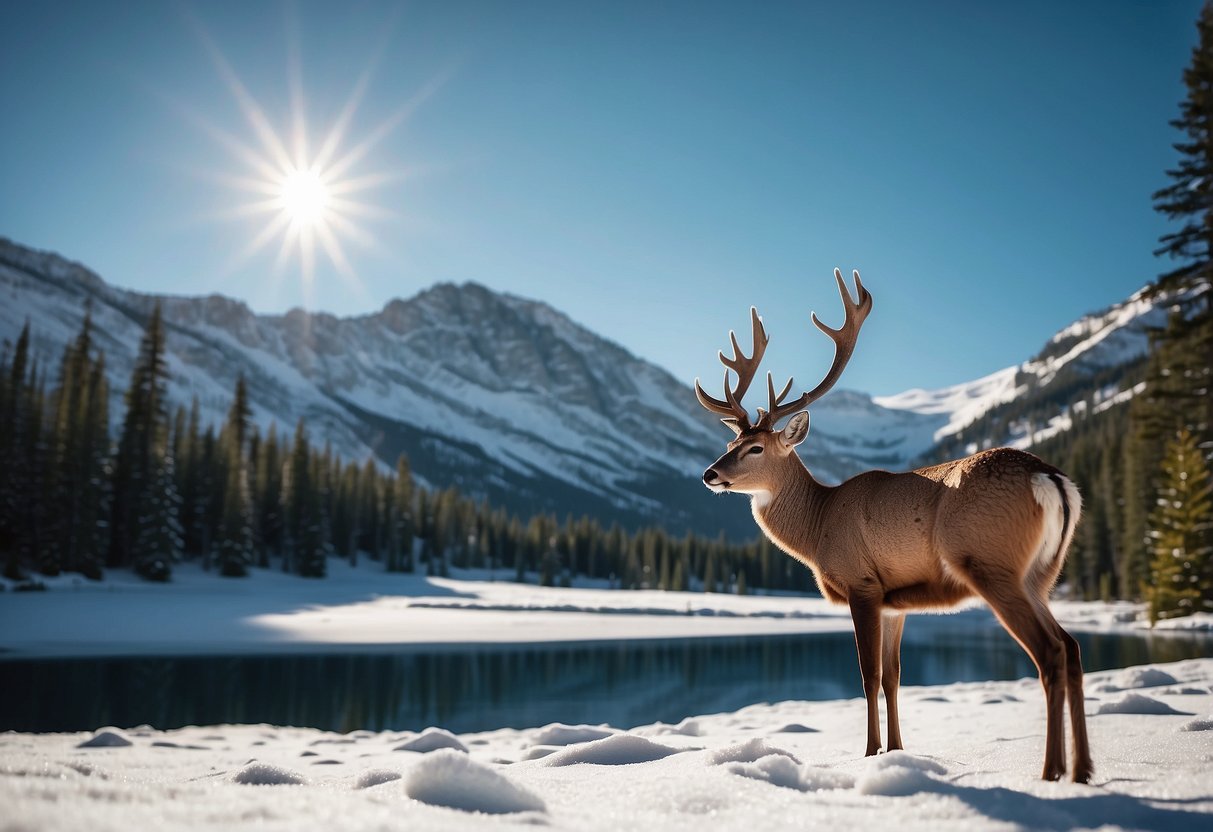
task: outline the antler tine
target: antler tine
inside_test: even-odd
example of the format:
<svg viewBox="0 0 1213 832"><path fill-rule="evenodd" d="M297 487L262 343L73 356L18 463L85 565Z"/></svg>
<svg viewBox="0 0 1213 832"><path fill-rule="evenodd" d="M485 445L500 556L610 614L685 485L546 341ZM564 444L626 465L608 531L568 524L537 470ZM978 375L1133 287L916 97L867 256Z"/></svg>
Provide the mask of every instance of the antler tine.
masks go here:
<svg viewBox="0 0 1213 832"><path fill-rule="evenodd" d="M697 398L706 409L727 417L724 421L743 429L750 427L749 416L741 401L753 380L769 340L755 307L751 307L751 318L753 337L753 345L749 357L742 351L734 331L730 331L729 336L733 352L732 357L727 357L722 351L718 353L719 360L725 366L724 383L725 397L723 401L707 394L696 378L695 389ZM729 370L737 374L738 383L734 389L729 386Z"/></svg>
<svg viewBox="0 0 1213 832"><path fill-rule="evenodd" d="M713 412L731 417L737 417L736 412L729 402L714 398L710 395L702 388L700 380L696 378L694 387L697 399L703 407ZM726 369L725 376L725 388L728 392L728 372Z"/></svg>
<svg viewBox="0 0 1213 832"><path fill-rule="evenodd" d="M768 389L770 397L770 412L763 415L763 426L772 427L782 417L805 408L828 392L838 380L854 352L860 328L872 309L873 301L871 295L862 284L858 270L852 271L856 289L856 297L852 298L839 269L835 268L834 274L843 303L845 316L842 326L837 329L827 326L812 312L811 317L813 323L835 343L835 355L831 366L825 377L815 388L789 403L779 404L791 387L791 379L779 395L775 397L773 385L768 374Z"/></svg>
<svg viewBox="0 0 1213 832"><path fill-rule="evenodd" d="M764 327L755 307L751 307L752 337L753 341L750 357L745 356L740 347L735 332L731 329L729 335L733 351L733 358L726 358L722 351L718 355L722 364L738 374L738 384L733 394L739 403L748 390L763 356L769 340Z"/></svg>

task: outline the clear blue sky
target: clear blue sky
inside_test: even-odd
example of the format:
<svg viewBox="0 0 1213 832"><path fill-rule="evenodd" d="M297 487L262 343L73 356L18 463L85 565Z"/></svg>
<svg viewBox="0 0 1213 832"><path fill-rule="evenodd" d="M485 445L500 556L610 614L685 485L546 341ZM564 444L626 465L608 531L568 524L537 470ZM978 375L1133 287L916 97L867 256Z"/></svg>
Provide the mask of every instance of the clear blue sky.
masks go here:
<svg viewBox="0 0 1213 832"><path fill-rule="evenodd" d="M5 44L0 60L0 234L83 261L112 283L148 292L230 294L265 312L303 305L344 315L369 312L438 281L471 281L546 301L682 378L720 384L715 352L755 303L771 331L770 368L811 386L828 361L828 342L807 323L810 308L831 323L840 318L830 270L860 268L877 301L843 386L879 394L965 381L1026 358L1054 331L1082 314L1124 298L1164 269L1151 252L1166 226L1149 200L1172 161L1182 72L1194 41L1199 2L804 2L798 3L510 2L318 3L8 2L0 5ZM214 134L220 131L262 149L207 44L208 38L279 134L290 135L292 43L314 152L364 74L369 80L340 147L348 152L394 116L405 115L349 167L347 179L399 174L355 196L376 214L358 219L374 244L338 234L352 274L343 277L320 252L311 290L304 289L297 259L276 270L277 238L242 264L236 255L256 237L267 217L216 218L251 198L226 181L250 171Z"/></svg>

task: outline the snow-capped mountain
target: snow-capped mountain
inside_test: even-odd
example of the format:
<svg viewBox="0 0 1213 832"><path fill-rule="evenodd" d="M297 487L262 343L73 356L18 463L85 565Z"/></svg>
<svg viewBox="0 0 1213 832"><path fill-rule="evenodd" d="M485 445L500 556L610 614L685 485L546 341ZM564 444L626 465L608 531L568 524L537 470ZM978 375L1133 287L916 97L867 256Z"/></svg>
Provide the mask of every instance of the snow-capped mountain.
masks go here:
<svg viewBox="0 0 1213 832"><path fill-rule="evenodd" d="M338 455L353 461L372 456L387 466L405 452L420 480L438 488L451 485L517 511L587 512L631 525L656 522L676 531L754 533L744 501L713 498L698 478L732 435L697 404L689 384L577 324L543 302L499 294L477 284L440 284L369 315L345 318L293 310L284 315L260 315L227 297L159 297L114 288L83 266L0 239L0 342L12 342L26 320L31 322L35 356L52 372L89 305L110 375L115 425L144 326L157 300L166 320L171 402L187 407L196 396L205 422L220 423L226 414L238 373L248 380L255 422L287 432L303 417L314 441L329 441ZM865 394L837 390L814 406L811 444L803 454L817 477L835 482L868 468L903 469L979 416L1016 397L1129 360L1146 349L1145 325L1161 323L1163 312L1139 295L1107 312L1085 318L1059 333L1038 357L980 380L937 391L916 390L875 400Z"/></svg>
<svg viewBox="0 0 1213 832"><path fill-rule="evenodd" d="M957 439L965 439L954 452L972 452L980 448L1001 445L1025 448L1068 430L1076 417L1102 412L1127 402L1144 388L1133 370L1149 352L1149 330L1163 327L1176 298L1152 296L1144 288L1123 302L1080 319L1055 334L1035 357L976 380L932 391L913 389L896 395L875 398L873 403L885 408L936 417L940 422L933 435L935 447L955 445ZM1013 402L1017 411L1045 412L1044 419L1033 419L1007 412ZM965 431L984 417L980 431Z"/></svg>

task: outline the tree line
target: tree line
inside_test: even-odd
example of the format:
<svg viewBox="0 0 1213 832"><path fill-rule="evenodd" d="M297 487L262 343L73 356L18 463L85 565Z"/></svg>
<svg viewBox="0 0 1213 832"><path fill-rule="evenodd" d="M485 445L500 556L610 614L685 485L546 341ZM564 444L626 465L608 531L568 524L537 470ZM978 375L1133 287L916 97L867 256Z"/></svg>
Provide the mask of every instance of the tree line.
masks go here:
<svg viewBox="0 0 1213 832"><path fill-rule="evenodd" d="M164 324L158 305L148 320L126 393L123 419L112 440L104 355L96 346L89 313L53 375L31 358L28 323L10 351L0 356L0 455L8 462L0 476L0 550L6 577L20 581L32 572L50 576L69 571L97 579L108 569L130 568L148 580L168 581L176 564L190 559L232 578L246 575L251 567L278 568L304 577L323 577L333 559L377 561L388 571L447 575L451 567L493 570L498 577L569 585L576 576L605 579L614 587L740 592L756 589L814 591L811 575L762 538L745 545L692 533L676 536L659 527L630 530L585 516L560 520L547 513L523 519L452 489L426 489L415 482L405 456L390 470L377 460L346 461L312 441L302 419L288 438L271 425L263 434L252 421L245 379L236 382L226 420L218 427L203 424L198 403L170 410Z"/></svg>

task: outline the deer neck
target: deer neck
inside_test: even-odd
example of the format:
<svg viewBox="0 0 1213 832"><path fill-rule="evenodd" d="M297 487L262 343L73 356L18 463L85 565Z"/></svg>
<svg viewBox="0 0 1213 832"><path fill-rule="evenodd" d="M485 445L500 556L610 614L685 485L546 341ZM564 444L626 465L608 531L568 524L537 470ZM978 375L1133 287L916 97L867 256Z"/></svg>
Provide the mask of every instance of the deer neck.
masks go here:
<svg viewBox="0 0 1213 832"><path fill-rule="evenodd" d="M792 453L780 479L772 484L770 491L752 496L751 507L754 518L765 534L784 551L805 561L815 562L824 505L829 488L818 483L796 454Z"/></svg>

